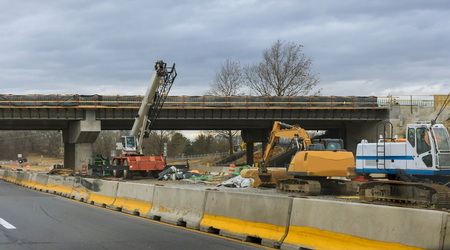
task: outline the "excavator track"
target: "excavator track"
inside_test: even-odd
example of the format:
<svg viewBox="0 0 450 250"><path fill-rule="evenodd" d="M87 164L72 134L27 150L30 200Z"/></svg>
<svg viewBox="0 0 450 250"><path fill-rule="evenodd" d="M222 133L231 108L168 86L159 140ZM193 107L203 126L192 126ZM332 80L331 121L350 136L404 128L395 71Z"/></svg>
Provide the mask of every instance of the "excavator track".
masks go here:
<svg viewBox="0 0 450 250"><path fill-rule="evenodd" d="M355 182L336 179L324 179L326 178L310 179L294 178L292 179L278 180L277 185L277 189L278 191L295 193L299 194L308 195L356 195L358 186Z"/></svg>
<svg viewBox="0 0 450 250"><path fill-rule="evenodd" d="M439 209L446 208L450 208L450 188L442 185L431 183L415 183L399 181L375 181L362 184L359 188L359 192L360 200L367 203L389 205L426 208L434 208Z"/></svg>
<svg viewBox="0 0 450 250"><path fill-rule="evenodd" d="M278 191L289 192L297 194L308 195L319 195L321 192L321 186L319 181L315 180L307 180L294 178L292 179L288 179L278 180L276 186Z"/></svg>

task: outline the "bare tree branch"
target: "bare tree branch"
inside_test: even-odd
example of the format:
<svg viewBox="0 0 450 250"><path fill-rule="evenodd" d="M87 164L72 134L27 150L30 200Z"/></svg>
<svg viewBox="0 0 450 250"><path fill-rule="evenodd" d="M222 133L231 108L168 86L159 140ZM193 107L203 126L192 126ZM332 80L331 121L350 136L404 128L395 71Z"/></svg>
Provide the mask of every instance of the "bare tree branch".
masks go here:
<svg viewBox="0 0 450 250"><path fill-rule="evenodd" d="M258 64L244 68L244 78L247 84L257 95L264 96L283 96L306 95L310 93L319 81L317 76L311 72L312 59L303 54L302 49L303 46L291 42L287 43L277 40L270 49L263 51L263 61ZM320 91L315 93L317 95Z"/></svg>
<svg viewBox="0 0 450 250"><path fill-rule="evenodd" d="M242 73L241 68L239 62L235 62L228 58L227 58L224 64L222 64L220 69L215 75L213 82L210 86L211 88L206 94L210 95L225 96L231 96L242 95L240 90L243 85Z"/></svg>

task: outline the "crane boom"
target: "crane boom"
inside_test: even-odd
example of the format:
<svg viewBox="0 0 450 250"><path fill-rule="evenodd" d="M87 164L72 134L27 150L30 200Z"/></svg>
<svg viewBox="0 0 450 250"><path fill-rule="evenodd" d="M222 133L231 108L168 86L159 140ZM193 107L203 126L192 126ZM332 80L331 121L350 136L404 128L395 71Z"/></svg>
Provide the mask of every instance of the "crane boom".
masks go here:
<svg viewBox="0 0 450 250"><path fill-rule="evenodd" d="M89 169L101 170L104 176L107 171L117 178L133 178L135 173L139 173L143 178L151 174L155 179L166 166L164 155L148 156L144 155L142 151L143 138L148 138L151 126L157 117L170 90L177 75L174 63L172 67L167 67L165 62L160 60L155 63L154 70L148 89L142 99L141 105L137 114L132 128L128 136L121 136L122 143L118 143L116 150L122 150L121 156L112 156L110 163L111 165L102 164L100 165L89 165Z"/></svg>
<svg viewBox="0 0 450 250"><path fill-rule="evenodd" d="M167 67L165 62L161 60L155 63L154 72L151 79L149 88L143 98L139 111L135 118L135 121L129 135L122 137L122 142L123 146L122 150L124 154L142 154L142 148L143 138L147 138L150 132L150 127L157 117L171 87L177 75L174 63L172 67Z"/></svg>

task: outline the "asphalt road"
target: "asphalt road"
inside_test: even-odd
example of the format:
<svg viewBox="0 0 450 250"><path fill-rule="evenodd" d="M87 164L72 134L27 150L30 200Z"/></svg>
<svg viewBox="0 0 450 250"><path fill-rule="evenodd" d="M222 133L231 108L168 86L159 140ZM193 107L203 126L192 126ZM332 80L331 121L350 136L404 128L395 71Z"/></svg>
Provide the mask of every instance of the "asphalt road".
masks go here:
<svg viewBox="0 0 450 250"><path fill-rule="evenodd" d="M227 239L213 235L203 233L196 231L164 224L100 208L60 197L34 191L0 180L0 249L4 250L15 249L56 249L60 250L79 249L152 249L160 250L167 249L212 249L216 250L235 249L261 249L261 247Z"/></svg>

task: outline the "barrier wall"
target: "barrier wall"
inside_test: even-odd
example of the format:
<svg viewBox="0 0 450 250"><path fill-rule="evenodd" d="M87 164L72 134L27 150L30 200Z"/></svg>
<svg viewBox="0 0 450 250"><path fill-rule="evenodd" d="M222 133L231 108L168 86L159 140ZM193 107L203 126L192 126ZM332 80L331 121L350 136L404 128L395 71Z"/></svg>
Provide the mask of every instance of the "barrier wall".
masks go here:
<svg viewBox="0 0 450 250"><path fill-rule="evenodd" d="M354 203L309 199L294 199L288 234L282 245L281 249L298 249L298 245L309 246L316 249L412 249L405 246L411 246L429 249L440 249L444 237L443 233L446 225L446 213L435 211Z"/></svg>
<svg viewBox="0 0 450 250"><path fill-rule="evenodd" d="M89 199L91 193L88 188L83 185L83 184L87 183L84 178L78 177L72 177L73 179L72 186L73 184L73 189L71 195L70 193L70 198L83 202L87 202Z"/></svg>
<svg viewBox="0 0 450 250"><path fill-rule="evenodd" d="M13 182L18 181L17 176L17 172L15 171L7 171L7 173L5 177L6 181L11 182L15 183Z"/></svg>
<svg viewBox="0 0 450 250"><path fill-rule="evenodd" d="M72 192L73 186L73 184L66 181L65 180L66 177L62 176L54 175L50 175L52 176L48 176L47 189L48 187L49 192L60 195L65 197L69 197Z"/></svg>
<svg viewBox="0 0 450 250"><path fill-rule="evenodd" d="M34 189L35 185L36 187L38 173L32 172L31 173L30 186L28 187Z"/></svg>
<svg viewBox="0 0 450 250"><path fill-rule="evenodd" d="M83 178L82 177L81 182L82 186L90 191L90 195L87 198L87 202L96 205L104 207L112 206L116 198L118 186L118 182L114 181L105 181L97 179Z"/></svg>
<svg viewBox="0 0 450 250"><path fill-rule="evenodd" d="M34 188L36 190L47 192L48 191L47 186L48 179L49 175L41 173L38 173L36 177L36 182Z"/></svg>
<svg viewBox="0 0 450 250"><path fill-rule="evenodd" d="M29 186L33 185L32 177L32 173L30 172L21 172L22 177L20 178L22 179L20 184L25 187L31 187Z"/></svg>
<svg viewBox="0 0 450 250"><path fill-rule="evenodd" d="M200 224L200 230L208 232L219 230L220 235L226 236L251 242L252 238L260 238L263 245L274 247L276 243L281 241L285 235L289 220L290 209L292 201L292 198L276 196L269 196L252 194L212 191L208 191L205 206L204 217Z"/></svg>
<svg viewBox="0 0 450 250"><path fill-rule="evenodd" d="M15 172L16 176L16 178L15 183L19 185L22 185L22 182L24 178L25 178L27 177L23 174L25 173L21 171L19 172Z"/></svg>
<svg viewBox="0 0 450 250"><path fill-rule="evenodd" d="M46 174L22 173L0 170L0 178L6 180L32 187L39 190L52 192L63 187L67 192L57 192L58 194L82 201L89 202L98 206L107 207L171 223L246 241L259 242L263 245L287 249L450 249L450 224L449 213L440 211L394 207L304 198L295 198L254 194L202 189L167 187L75 177L50 176Z"/></svg>
<svg viewBox="0 0 450 250"><path fill-rule="evenodd" d="M155 186L152 209L151 209L146 217L177 225L184 226L194 229L199 229L200 222L203 216L206 191L204 190L196 190L159 186Z"/></svg>
<svg viewBox="0 0 450 250"><path fill-rule="evenodd" d="M146 216L152 207L153 199L154 187L153 185L149 185L134 183L119 182L118 185L116 198L110 208L123 211L122 212L143 216Z"/></svg>

